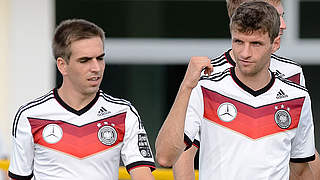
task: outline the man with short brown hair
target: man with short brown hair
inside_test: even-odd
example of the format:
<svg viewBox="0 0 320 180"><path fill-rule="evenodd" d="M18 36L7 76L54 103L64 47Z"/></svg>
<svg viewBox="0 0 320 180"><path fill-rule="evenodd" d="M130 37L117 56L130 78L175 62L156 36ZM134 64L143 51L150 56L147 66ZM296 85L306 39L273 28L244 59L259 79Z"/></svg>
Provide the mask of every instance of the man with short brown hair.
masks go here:
<svg viewBox="0 0 320 180"><path fill-rule="evenodd" d="M69 180L73 179L82 180L93 179L98 180L107 179L114 180L118 179L120 160L121 159L132 179L137 180L145 179L153 180L154 178L151 172L155 167L152 153L144 127L137 111L128 101L110 96L99 89L101 84L105 68L105 57L104 44L105 38L104 31L94 23L81 19L72 19L61 22L57 27L54 35L52 47L58 70L62 75L63 81L61 86L55 88L47 94L21 106L17 112L14 120L12 132L13 146L9 170L9 175L12 179L21 180L37 179L52 180Z"/></svg>
<svg viewBox="0 0 320 180"><path fill-rule="evenodd" d="M264 2L257 2L242 3L232 17L230 27L232 38L232 49L236 65L217 73L211 74L213 67L208 57L195 57L191 58L185 77L182 82L175 101L160 131L156 142L157 160L160 165L167 167L173 165L185 148L184 142L189 148L195 137L201 133L200 164L199 174L201 179L289 179L289 167L302 179L314 179L307 162L314 159L314 142L313 125L310 98L305 88L284 79L269 71L271 55L278 49L280 42L279 32L280 18L275 8ZM199 76L204 68L207 75Z"/></svg>

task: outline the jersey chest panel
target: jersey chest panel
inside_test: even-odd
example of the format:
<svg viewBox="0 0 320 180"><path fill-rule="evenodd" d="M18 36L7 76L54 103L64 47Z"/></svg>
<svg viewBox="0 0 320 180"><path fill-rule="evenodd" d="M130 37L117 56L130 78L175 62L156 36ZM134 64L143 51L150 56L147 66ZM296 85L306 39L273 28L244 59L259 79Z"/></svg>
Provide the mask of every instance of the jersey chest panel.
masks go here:
<svg viewBox="0 0 320 180"><path fill-rule="evenodd" d="M274 85L267 91L257 96L255 96L246 91L236 84L230 76L217 81L203 80L199 83L200 87L197 92L201 95L201 99L203 114L200 127L200 165L201 175L200 179L253 179L288 179L290 154L292 142L296 135L300 118L305 100L305 93L282 82L276 78Z"/></svg>
<svg viewBox="0 0 320 180"><path fill-rule="evenodd" d="M81 126L77 126L73 124L70 124L61 120L48 120L32 118L28 118L31 126L35 144L38 144L48 148L56 150L78 158L85 158L95 154L113 147L117 145L122 142L124 137L125 131L125 119L126 113L122 113L111 117L89 123Z"/></svg>
<svg viewBox="0 0 320 180"><path fill-rule="evenodd" d="M305 98L294 99L286 101L275 102L268 104L257 106L252 106L255 104L247 104L240 101L236 100L232 97L224 96L214 91L202 87L203 100L204 106L204 118L212 122L220 125L236 132L244 135L252 139L257 139L273 134L285 131L296 128L298 126L301 109ZM254 97L251 101L254 102Z"/></svg>
<svg viewBox="0 0 320 180"><path fill-rule="evenodd" d="M48 109L45 115L34 113L28 119L35 144L41 145L43 147L51 149L80 159L88 157L109 149L123 142L125 131L125 126L126 112L124 108L119 110L119 107L114 107L107 103L101 100L96 103L92 108L82 115L77 115L70 112L59 106L53 104L57 102L46 103L41 109ZM103 108L105 113L100 113ZM50 112L50 106L52 110ZM54 105L56 108L53 109Z"/></svg>

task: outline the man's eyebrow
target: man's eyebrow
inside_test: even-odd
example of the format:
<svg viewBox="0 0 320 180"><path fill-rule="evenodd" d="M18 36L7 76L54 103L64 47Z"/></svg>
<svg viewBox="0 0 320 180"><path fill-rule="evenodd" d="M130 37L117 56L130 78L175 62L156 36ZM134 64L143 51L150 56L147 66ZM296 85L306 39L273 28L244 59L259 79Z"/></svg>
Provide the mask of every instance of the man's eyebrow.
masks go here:
<svg viewBox="0 0 320 180"><path fill-rule="evenodd" d="M100 54L102 55L97 56L97 58L103 58L105 55L105 53Z"/></svg>
<svg viewBox="0 0 320 180"><path fill-rule="evenodd" d="M78 60L88 60L92 59L92 57L82 56L84 57L79 57Z"/></svg>
<svg viewBox="0 0 320 180"><path fill-rule="evenodd" d="M77 59L81 60L89 60L95 58L93 57L84 56ZM97 56L97 58L103 58L105 55L105 53L100 54L102 55Z"/></svg>
<svg viewBox="0 0 320 180"><path fill-rule="evenodd" d="M235 37L231 39L233 40L232 41L236 40L243 41L240 39Z"/></svg>

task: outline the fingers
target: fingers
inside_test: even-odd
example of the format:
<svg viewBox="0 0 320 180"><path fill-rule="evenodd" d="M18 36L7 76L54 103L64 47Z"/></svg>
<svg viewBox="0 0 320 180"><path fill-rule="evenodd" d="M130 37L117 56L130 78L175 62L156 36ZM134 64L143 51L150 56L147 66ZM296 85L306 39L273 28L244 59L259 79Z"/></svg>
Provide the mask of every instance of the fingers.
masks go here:
<svg viewBox="0 0 320 180"><path fill-rule="evenodd" d="M205 56L193 56L195 57L191 57L187 70L184 80L185 84L190 88L194 88L197 84L200 78L201 73L204 69L205 70L205 74L211 74L213 71L213 67L209 58Z"/></svg>
<svg viewBox="0 0 320 180"><path fill-rule="evenodd" d="M205 68L204 74L209 75L213 72L213 68L211 64L209 66Z"/></svg>
<svg viewBox="0 0 320 180"><path fill-rule="evenodd" d="M211 64L211 60L206 56L193 56L195 57L191 57L190 62L191 66L194 66L194 71L199 72L203 71L204 70L207 75L211 74L213 71L213 66Z"/></svg>

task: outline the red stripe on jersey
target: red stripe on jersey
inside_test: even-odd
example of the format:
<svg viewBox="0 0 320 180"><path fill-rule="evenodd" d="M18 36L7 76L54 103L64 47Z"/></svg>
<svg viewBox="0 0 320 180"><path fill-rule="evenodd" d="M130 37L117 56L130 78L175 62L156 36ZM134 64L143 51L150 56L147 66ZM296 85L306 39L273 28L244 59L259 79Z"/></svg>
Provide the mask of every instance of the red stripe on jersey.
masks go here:
<svg viewBox="0 0 320 180"><path fill-rule="evenodd" d="M204 118L208 119L209 121L213 122L249 137L249 138L256 139L284 131L296 128L298 125L301 111L304 100L304 97L300 98L277 103L267 105L259 107L254 107L224 96L220 95L220 94L209 90L202 87L203 96L204 100ZM220 105L226 102L230 103L235 106L237 110L237 116L232 121L226 122L219 119L217 110ZM288 111L291 117L291 124L288 128L284 129L280 128L277 124L275 120L275 113L280 109L284 109Z"/></svg>
<svg viewBox="0 0 320 180"><path fill-rule="evenodd" d="M34 143L71 155L80 158L84 158L91 155L95 154L108 149L115 146L123 141L124 136L125 132L125 123L126 113L122 113L111 117L93 122L82 126L78 126L61 121L57 120L48 120L32 118L28 118L32 129L33 139L34 137ZM61 128L63 133L62 138L58 142L51 144L44 140L43 133L44 128L49 124L53 124L57 125ZM106 125L112 126L115 129L117 134L117 138L115 142L110 145L106 145L101 142L98 137L98 133L99 129Z"/></svg>
<svg viewBox="0 0 320 180"><path fill-rule="evenodd" d="M287 78L289 80L297 84L300 84L300 73L297 74Z"/></svg>

